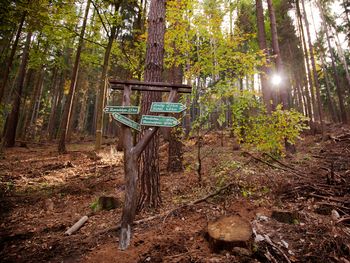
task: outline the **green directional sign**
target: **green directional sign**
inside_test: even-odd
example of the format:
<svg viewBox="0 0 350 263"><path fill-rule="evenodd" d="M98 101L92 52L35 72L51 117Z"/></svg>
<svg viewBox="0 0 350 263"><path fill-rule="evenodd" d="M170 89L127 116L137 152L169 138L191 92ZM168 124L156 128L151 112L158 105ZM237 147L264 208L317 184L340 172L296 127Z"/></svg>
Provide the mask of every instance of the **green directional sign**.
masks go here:
<svg viewBox="0 0 350 263"><path fill-rule="evenodd" d="M174 113L179 113L185 110L186 109L185 105L184 105L180 103L161 102L160 102L153 102L151 106L151 107L150 111L153 112Z"/></svg>
<svg viewBox="0 0 350 263"><path fill-rule="evenodd" d="M141 123L139 124L146 126L168 127L173 127L179 124L179 122L176 118L172 117L161 116L147 115L143 115L141 119Z"/></svg>
<svg viewBox="0 0 350 263"><path fill-rule="evenodd" d="M104 108L104 112L107 113L111 113L128 114L138 114L139 112L139 107L137 106L107 106Z"/></svg>
<svg viewBox="0 0 350 263"><path fill-rule="evenodd" d="M113 113L112 115L114 119L118 121L127 126L139 131L141 130L141 128L140 124L122 115L118 113Z"/></svg>

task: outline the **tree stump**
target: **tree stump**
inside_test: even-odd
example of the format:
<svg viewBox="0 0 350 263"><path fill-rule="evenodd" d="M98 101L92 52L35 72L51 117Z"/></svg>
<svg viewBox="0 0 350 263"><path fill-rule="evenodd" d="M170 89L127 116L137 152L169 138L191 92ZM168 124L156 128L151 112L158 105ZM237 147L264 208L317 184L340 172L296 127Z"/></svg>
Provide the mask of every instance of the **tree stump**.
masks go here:
<svg viewBox="0 0 350 263"><path fill-rule="evenodd" d="M218 252L222 250L231 250L236 247L250 248L252 239L252 229L248 221L244 220L239 216L227 216L219 218L218 220L208 223L208 231L209 245L213 252Z"/></svg>

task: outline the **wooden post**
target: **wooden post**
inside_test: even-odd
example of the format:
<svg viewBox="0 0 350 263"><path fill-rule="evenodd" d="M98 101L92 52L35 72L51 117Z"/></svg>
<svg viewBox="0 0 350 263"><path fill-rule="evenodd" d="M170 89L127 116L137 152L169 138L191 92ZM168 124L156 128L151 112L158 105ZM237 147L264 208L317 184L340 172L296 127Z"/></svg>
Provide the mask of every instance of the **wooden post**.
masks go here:
<svg viewBox="0 0 350 263"><path fill-rule="evenodd" d="M134 143L131 128L122 124L122 139L124 151L124 163L125 181L126 187L123 210L120 224L121 228L119 243L119 249L123 250L127 249L130 244L132 232L132 227L136 212L138 198L137 193L138 171L138 161L141 154L159 129L159 127L150 128L139 141L135 146ZM123 90L123 95L122 106L131 106L131 94L132 90L148 91L165 92L169 92L168 102L174 102L175 98L178 93L191 93L191 86L187 85L162 83L157 82L123 81L113 80L109 80L112 89Z"/></svg>
<svg viewBox="0 0 350 263"><path fill-rule="evenodd" d="M132 227L136 212L137 204L137 191L138 169L138 160L141 154L156 133L159 127L155 127L148 130L147 132L135 146L133 146L133 140L131 128L125 125L122 125L124 156L124 167L126 188L124 204L121 221L121 227L119 243L119 249L123 250L127 249L131 241ZM123 100L123 106L130 106L131 87L128 83L124 85ZM169 95L168 102L173 102L177 93L177 88L172 88Z"/></svg>

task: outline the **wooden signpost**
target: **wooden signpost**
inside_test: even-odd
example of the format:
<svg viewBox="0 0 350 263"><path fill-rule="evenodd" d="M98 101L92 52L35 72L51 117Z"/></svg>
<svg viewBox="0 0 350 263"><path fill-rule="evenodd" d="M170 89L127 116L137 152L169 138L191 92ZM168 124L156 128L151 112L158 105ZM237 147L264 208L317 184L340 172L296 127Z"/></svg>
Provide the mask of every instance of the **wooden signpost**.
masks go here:
<svg viewBox="0 0 350 263"><path fill-rule="evenodd" d="M121 228L119 242L119 249L124 250L129 246L132 232L132 227L136 212L137 204L137 191L138 169L138 160L141 154L156 133L159 127L173 127L181 123L173 117L146 115L142 116L141 121L141 125L152 126L153 128L148 129L136 145L134 146L132 132L131 128L140 131L140 125L122 114L136 114L135 106L131 106L131 92L134 90L138 91L169 92L168 103L156 102L153 107L153 112L174 113L181 112L186 109L182 104L173 102L178 93L191 93L191 86L165 83L155 83L135 81L127 81L109 80L112 89L117 90L123 90L123 98L122 106L108 106L104 109L106 113L112 113L113 118L123 124L122 127L124 155L124 164L125 180L126 186L124 204L121 221Z"/></svg>
<svg viewBox="0 0 350 263"><path fill-rule="evenodd" d="M136 122L122 115L117 113L113 113L112 115L114 119L118 121L127 126L139 131L141 131L141 125Z"/></svg>
<svg viewBox="0 0 350 263"><path fill-rule="evenodd" d="M104 112L107 113L111 113L128 114L138 114L139 112L139 107L137 106L107 106L104 108Z"/></svg>
<svg viewBox="0 0 350 263"><path fill-rule="evenodd" d="M161 102L152 102L150 112L154 112L171 113L179 113L185 110L186 110L186 106L180 103Z"/></svg>
<svg viewBox="0 0 350 263"><path fill-rule="evenodd" d="M174 127L178 125L180 123L176 118L172 117L159 116L151 115L143 115L141 119L141 125L146 126L166 127Z"/></svg>

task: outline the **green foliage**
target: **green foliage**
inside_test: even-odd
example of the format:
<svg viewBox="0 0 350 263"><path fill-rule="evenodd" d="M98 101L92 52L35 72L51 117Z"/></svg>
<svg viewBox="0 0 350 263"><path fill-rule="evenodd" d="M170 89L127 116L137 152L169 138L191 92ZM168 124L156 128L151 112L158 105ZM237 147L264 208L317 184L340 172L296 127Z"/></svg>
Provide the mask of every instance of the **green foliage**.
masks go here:
<svg viewBox="0 0 350 263"><path fill-rule="evenodd" d="M225 120L225 112L232 111L232 129L235 136L241 143L245 143L247 147L254 147L257 151L268 152L275 155L281 155L283 152L285 141L294 144L303 130L308 129L307 118L297 111L293 109L289 110L283 110L281 105L278 105L274 111L269 115L266 111L265 107L259 96L256 92L248 90L242 90L232 85L228 82L220 82L214 87L209 89L199 100L201 107L201 115L194 121L193 130L210 128L209 119L210 115L215 112L219 117L217 121L221 128ZM223 103L228 100L232 103Z"/></svg>
<svg viewBox="0 0 350 263"><path fill-rule="evenodd" d="M100 205L98 201L98 198L97 198L90 204L90 208L95 212L100 211L101 209Z"/></svg>
<svg viewBox="0 0 350 263"><path fill-rule="evenodd" d="M287 140L290 144L294 144L303 130L308 129L306 122L307 118L300 113L293 109L289 110L282 110L281 105L278 105L271 115L267 114L262 105L258 105L260 110L253 115L239 115L242 117L234 124L234 132L241 142L245 142L249 146L255 147L258 151L271 153L275 155L282 155L285 143ZM250 110L250 108L246 108L246 110Z"/></svg>

